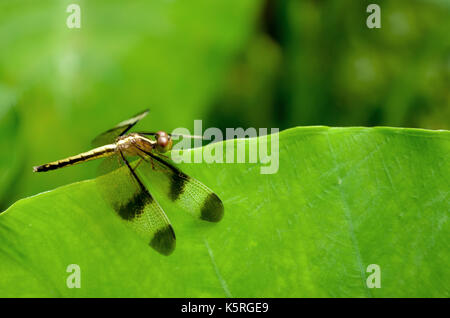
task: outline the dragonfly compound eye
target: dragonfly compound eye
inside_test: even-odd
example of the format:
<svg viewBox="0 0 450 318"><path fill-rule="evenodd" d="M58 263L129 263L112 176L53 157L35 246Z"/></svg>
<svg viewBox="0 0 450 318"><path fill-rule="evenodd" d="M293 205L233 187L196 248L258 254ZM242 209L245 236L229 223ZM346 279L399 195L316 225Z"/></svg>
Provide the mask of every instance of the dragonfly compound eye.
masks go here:
<svg viewBox="0 0 450 318"><path fill-rule="evenodd" d="M159 152L164 153L172 149L172 139L164 132L158 132L157 143L157 149Z"/></svg>

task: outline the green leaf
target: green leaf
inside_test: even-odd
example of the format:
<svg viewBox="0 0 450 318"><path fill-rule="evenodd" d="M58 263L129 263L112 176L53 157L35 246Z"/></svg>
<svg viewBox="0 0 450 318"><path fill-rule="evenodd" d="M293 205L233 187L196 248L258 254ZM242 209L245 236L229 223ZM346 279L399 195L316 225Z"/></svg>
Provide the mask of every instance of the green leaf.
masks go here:
<svg viewBox="0 0 450 318"><path fill-rule="evenodd" d="M72 184L19 201L0 216L0 296L127 297L342 297L449 297L449 214L450 170L448 158L450 147L450 132L394 128L347 128L303 127L280 132L279 137L279 171L274 174L260 174L261 165L256 163L234 164L181 164L183 170L212 188L224 200L225 216L218 224L199 221L158 197L172 222L177 236L177 248L171 256L162 256L149 247L127 228L102 199L93 180ZM70 289L66 286L67 268L71 264L79 264L81 272L81 288ZM379 264L381 275L381 288L368 289L366 282L373 272L365 272L370 264ZM222 145L253 144L266 138L228 141ZM192 151L197 152L207 149L212 145Z"/></svg>

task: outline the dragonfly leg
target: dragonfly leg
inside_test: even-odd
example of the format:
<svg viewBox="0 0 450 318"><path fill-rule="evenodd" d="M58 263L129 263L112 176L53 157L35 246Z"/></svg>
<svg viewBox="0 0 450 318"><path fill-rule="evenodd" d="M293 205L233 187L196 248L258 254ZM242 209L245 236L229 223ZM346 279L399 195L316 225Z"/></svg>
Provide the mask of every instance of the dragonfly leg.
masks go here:
<svg viewBox="0 0 450 318"><path fill-rule="evenodd" d="M160 156L166 159L166 160L170 160L170 158L169 157L165 155L160 153L159 156Z"/></svg>
<svg viewBox="0 0 450 318"><path fill-rule="evenodd" d="M133 171L137 171L136 170L143 160L143 158L141 158L133 169Z"/></svg>
<svg viewBox="0 0 450 318"><path fill-rule="evenodd" d="M139 164L143 161L150 162L151 166L152 166L152 170L156 170L154 164L153 159L151 157L147 157L147 158L142 155L138 153L138 156L141 158L138 164ZM137 166L136 167L137 169Z"/></svg>
<svg viewBox="0 0 450 318"><path fill-rule="evenodd" d="M155 170L155 168L154 163L152 158L150 158L151 166L152 164L152 169Z"/></svg>

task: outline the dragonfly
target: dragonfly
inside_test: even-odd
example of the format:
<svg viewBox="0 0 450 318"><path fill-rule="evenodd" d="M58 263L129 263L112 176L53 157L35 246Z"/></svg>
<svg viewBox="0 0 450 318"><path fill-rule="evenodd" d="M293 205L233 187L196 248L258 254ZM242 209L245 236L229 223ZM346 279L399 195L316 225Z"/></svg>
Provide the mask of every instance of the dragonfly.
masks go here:
<svg viewBox="0 0 450 318"><path fill-rule="evenodd" d="M198 136L168 134L164 131L152 132L129 132L132 127L148 114L149 110L145 110L129 119L121 122L112 128L96 137L92 143L95 148L89 151L63 159L33 167L33 172L45 172L97 159L103 158L103 162L99 166L99 172L100 176L96 179L102 194L118 215L123 220L156 251L164 255L169 255L174 251L176 244L176 238L174 230L166 214L144 183L142 176L149 180L159 194L164 195L181 208L189 212L196 218L211 222L219 222L224 214L224 206L219 197L209 188L199 181L189 176L173 165L165 154L172 149L174 137L179 138L202 138Z"/></svg>

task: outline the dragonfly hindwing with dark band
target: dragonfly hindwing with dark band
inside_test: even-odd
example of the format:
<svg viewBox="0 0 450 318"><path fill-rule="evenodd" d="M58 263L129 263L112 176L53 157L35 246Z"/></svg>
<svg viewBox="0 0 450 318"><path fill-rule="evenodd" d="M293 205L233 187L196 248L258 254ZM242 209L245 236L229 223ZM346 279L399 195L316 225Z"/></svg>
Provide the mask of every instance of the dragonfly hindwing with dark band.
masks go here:
<svg viewBox="0 0 450 318"><path fill-rule="evenodd" d="M148 193L143 192L145 191L141 191L136 193L132 198L123 205L119 205L114 207L114 208L122 219L126 220L130 220L140 216L144 211L145 207L153 202L153 197Z"/></svg>
<svg viewBox="0 0 450 318"><path fill-rule="evenodd" d="M151 240L149 244L149 245L165 255L167 255L171 253L175 247L175 244L176 240L174 231L171 225L169 223L167 226L157 231L154 236Z"/></svg>
<svg viewBox="0 0 450 318"><path fill-rule="evenodd" d="M172 172L170 188L170 192L169 195L171 200L174 201L178 199L183 193L185 189L185 185L188 181L188 176L181 172L177 173Z"/></svg>
<svg viewBox="0 0 450 318"><path fill-rule="evenodd" d="M218 197L215 193L210 193L204 202L201 211L201 219L212 222L217 222L221 220L223 216L224 209L222 203Z"/></svg>

